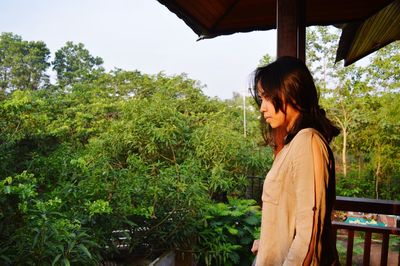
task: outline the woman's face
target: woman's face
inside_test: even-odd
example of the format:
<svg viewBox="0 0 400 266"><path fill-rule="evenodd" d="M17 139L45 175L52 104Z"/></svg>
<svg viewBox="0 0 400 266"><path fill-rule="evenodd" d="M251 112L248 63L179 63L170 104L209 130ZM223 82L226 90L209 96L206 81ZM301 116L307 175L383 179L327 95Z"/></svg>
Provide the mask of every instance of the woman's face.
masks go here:
<svg viewBox="0 0 400 266"><path fill-rule="evenodd" d="M258 94L262 101L261 105L260 110L266 122L273 128L284 126L288 130L289 130L300 113L289 104L286 108L286 114L281 111L276 109L271 100L264 96L263 95L263 90L258 83ZM283 103L284 107L286 104L284 101Z"/></svg>
<svg viewBox="0 0 400 266"><path fill-rule="evenodd" d="M280 110L277 111L274 106L272 102L268 99L262 96L260 97L262 100L260 110L265 120L272 128L276 128L285 125L285 114Z"/></svg>

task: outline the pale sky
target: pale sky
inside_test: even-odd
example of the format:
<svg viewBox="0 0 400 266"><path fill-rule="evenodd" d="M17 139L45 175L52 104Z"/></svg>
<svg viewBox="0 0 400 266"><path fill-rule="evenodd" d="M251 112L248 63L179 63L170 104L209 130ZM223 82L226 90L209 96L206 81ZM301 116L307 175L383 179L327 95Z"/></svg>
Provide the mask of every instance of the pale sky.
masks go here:
<svg viewBox="0 0 400 266"><path fill-rule="evenodd" d="M44 41L50 50L52 55L68 41L76 43L82 42L92 55L103 58L105 69L110 70L115 67L127 70L136 70L148 74L155 74L162 71L168 75L187 73L188 77L199 81L207 87L203 90L206 95L223 99L231 98L234 91L241 93L247 89L249 84L249 76L256 67L264 54L276 55L276 30L237 34L200 41L196 41L198 37L183 21L156 0L4 0L0 0L0 32L11 32L20 36L27 41Z"/></svg>

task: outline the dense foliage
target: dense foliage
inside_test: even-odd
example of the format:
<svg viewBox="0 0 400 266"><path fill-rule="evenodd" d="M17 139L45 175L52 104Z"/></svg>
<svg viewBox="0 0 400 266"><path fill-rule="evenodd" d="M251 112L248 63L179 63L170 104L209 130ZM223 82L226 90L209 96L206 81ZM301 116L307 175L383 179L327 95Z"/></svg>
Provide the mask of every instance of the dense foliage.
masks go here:
<svg viewBox="0 0 400 266"><path fill-rule="evenodd" d="M58 264L96 264L103 259L121 257L129 254L151 257L169 249L185 250L194 253L194 257L208 265L216 261L235 264L238 260L250 263L251 240L259 225L257 217L259 212L254 203L236 199L245 196L248 175L263 175L271 162L271 150L259 147L257 138L243 138L242 109L232 104L204 96L198 83L183 75L170 77L161 74L152 76L130 71L116 70L106 73L102 67L102 59L90 55L82 44L68 43L57 52L53 66L57 73L56 84L43 83L33 80L31 85L18 86L18 74L3 84L0 105L1 124L0 139L0 263L41 265ZM15 46L30 45L17 36L8 33L0 36L0 42L5 60L0 60L1 67L12 74L17 66L5 64ZM49 66L47 56L30 63ZM218 217L225 217L231 224L219 225ZM236 242L239 238L247 241Z"/></svg>

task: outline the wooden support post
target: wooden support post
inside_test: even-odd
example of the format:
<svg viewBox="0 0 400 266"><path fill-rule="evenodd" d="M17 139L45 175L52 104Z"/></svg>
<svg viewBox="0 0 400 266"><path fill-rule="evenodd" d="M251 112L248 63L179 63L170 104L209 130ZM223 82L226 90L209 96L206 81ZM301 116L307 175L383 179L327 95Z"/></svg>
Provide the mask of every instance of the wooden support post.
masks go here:
<svg viewBox="0 0 400 266"><path fill-rule="evenodd" d="M277 0L277 57L286 56L293 56L301 59L305 62L305 48L306 30L305 17L306 15L305 0Z"/></svg>
<svg viewBox="0 0 400 266"><path fill-rule="evenodd" d="M305 61L305 44L306 28L305 19L306 15L305 0L277 0L277 19L276 23L277 27L277 57L286 56L291 56L299 58ZM274 130L274 138L276 146L275 153L276 154L284 147L284 138L287 133L285 128L280 127Z"/></svg>

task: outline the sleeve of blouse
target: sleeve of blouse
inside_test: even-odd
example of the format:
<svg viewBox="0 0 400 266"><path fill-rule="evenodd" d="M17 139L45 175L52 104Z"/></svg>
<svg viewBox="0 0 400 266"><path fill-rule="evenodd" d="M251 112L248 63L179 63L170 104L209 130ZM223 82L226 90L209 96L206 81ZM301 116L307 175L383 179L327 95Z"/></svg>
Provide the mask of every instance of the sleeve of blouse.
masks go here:
<svg viewBox="0 0 400 266"><path fill-rule="evenodd" d="M315 242L315 237L313 237L313 230L317 206L316 203L315 195L320 193L315 191L315 166L321 162L321 152L314 153L317 150L321 151L321 149L313 149L313 145L318 145L319 142L312 139L316 137L313 133L306 133L293 140L292 160L293 180L295 191L296 203L294 213L295 211L295 230L296 234L288 253L284 265L302 265L305 260L309 261Z"/></svg>

